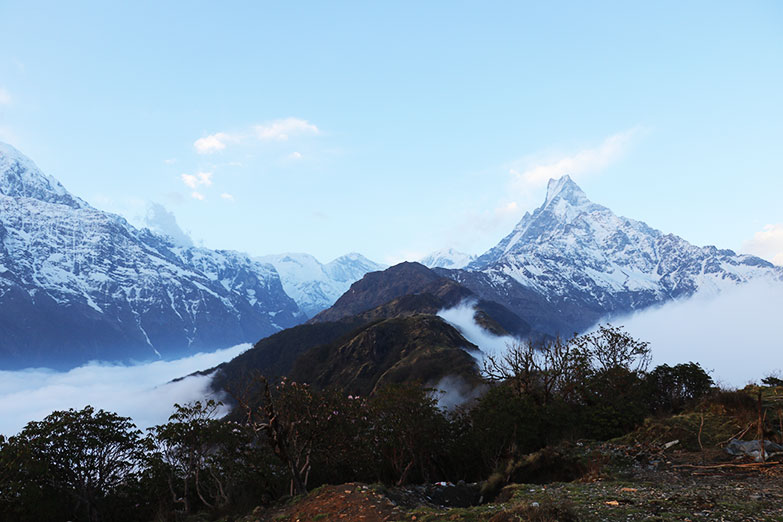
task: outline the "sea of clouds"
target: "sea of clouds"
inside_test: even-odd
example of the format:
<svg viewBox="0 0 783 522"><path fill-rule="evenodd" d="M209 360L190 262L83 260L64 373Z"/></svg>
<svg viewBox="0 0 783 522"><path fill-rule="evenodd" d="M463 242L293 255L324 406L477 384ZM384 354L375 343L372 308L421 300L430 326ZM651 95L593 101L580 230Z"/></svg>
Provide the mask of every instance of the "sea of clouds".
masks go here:
<svg viewBox="0 0 783 522"><path fill-rule="evenodd" d="M724 290L718 294L713 291L698 293L689 298L674 301L611 320L612 325L622 326L633 337L650 343L653 360L652 365L697 362L720 384L727 387L741 387L750 382L757 382L765 376L783 374L783 283L766 280L760 280ZM516 338L494 336L479 326L474 319L474 303L466 302L454 308L440 311L438 315L458 329L468 341L476 345L486 354L498 355L503 353ZM480 366L484 355L476 354Z"/></svg>
<svg viewBox="0 0 783 522"><path fill-rule="evenodd" d="M741 387L750 382L759 382L763 377L780 372L783 367L783 283L759 280L723 291L719 294L699 293L688 299L671 302L657 308L647 309L631 315L613 320L613 324L621 325L636 338L650 342L654 365L696 362L709 372L716 382L729 387Z"/></svg>
<svg viewBox="0 0 783 522"><path fill-rule="evenodd" d="M208 398L222 399L222 394L214 395L209 388L211 376L191 376L175 382L170 381L198 371L208 369L233 358L250 348L250 343L208 353L201 353L177 360L125 365L92 362L65 372L36 368L14 371L0 371L0 434L11 435L18 433L29 421L41 420L55 410L80 409L88 405L132 418L141 430L166 421L173 411L173 405Z"/></svg>

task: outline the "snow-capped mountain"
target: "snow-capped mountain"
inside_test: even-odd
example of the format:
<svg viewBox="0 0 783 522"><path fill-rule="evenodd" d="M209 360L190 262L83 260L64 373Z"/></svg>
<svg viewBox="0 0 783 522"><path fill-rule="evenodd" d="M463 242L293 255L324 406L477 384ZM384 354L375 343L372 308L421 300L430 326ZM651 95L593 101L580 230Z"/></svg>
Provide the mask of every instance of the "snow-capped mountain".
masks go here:
<svg viewBox="0 0 783 522"><path fill-rule="evenodd" d="M199 350L209 350L258 339L305 320L297 305L284 291L275 268L238 253L176 246L170 239L132 226L119 216L97 210L65 190L59 182L41 172L33 162L8 145L0 144L0 368L42 365L57 367L73 366L90 359L119 360L171 357Z"/></svg>
<svg viewBox="0 0 783 522"><path fill-rule="evenodd" d="M363 277L366 273L384 269L386 267L372 261L357 253L351 253L340 257L326 264L321 263L311 255L303 253L287 253L276 255L271 255L255 258L259 261L273 265L280 275L283 287L287 294L293 298L303 312L309 317L313 317L319 312L329 307L350 288L351 284Z"/></svg>
<svg viewBox="0 0 783 522"><path fill-rule="evenodd" d="M77 209L85 208L89 206L86 202L69 194L57 180L41 172L31 160L9 145L0 141L0 195L9 197L22 198L29 198L44 202L64 205Z"/></svg>
<svg viewBox="0 0 783 522"><path fill-rule="evenodd" d="M512 232L491 249L467 266L465 271L453 271L450 276L487 298L498 300L527 319L532 318L535 327L548 332L569 334L610 316L622 314L679 297L689 296L700 290L719 291L725 287L761 278L783 280L783 269L754 256L737 254L711 246L697 247L677 236L656 230L642 222L618 216L607 208L590 201L585 194L567 175L557 180L550 180L544 205L525 215Z"/></svg>
<svg viewBox="0 0 783 522"><path fill-rule="evenodd" d="M435 251L418 261L429 268L441 268L458 269L463 268L475 260L477 256L458 251L452 248Z"/></svg>

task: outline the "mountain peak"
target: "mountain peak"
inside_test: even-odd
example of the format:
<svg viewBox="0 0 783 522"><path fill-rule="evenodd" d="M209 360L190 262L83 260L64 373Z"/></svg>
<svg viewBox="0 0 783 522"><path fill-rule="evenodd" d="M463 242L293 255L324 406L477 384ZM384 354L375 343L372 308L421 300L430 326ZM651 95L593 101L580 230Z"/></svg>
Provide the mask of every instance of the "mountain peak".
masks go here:
<svg viewBox="0 0 783 522"><path fill-rule="evenodd" d="M559 197L573 205L578 205L589 202L587 196L577 184L573 181L569 175L564 175L558 179L550 179L547 186L547 192L544 206L547 206Z"/></svg>
<svg viewBox="0 0 783 522"><path fill-rule="evenodd" d="M431 253L427 256L420 260L420 263L430 268L440 267L442 268L459 269L464 267L477 258L476 256L465 253L452 248L438 250Z"/></svg>
<svg viewBox="0 0 783 522"><path fill-rule="evenodd" d="M529 245L539 243L552 234L559 234L566 226L587 215L599 212L611 212L610 210L592 202L577 184L567 174L557 179L550 179L547 186L546 200L541 206L532 212L528 212L517 224L512 232L504 238L494 247L467 265L468 270L480 270L498 261L508 254L521 249L525 249Z"/></svg>
<svg viewBox="0 0 783 522"><path fill-rule="evenodd" d="M26 197L51 203L62 204L75 208L84 208L88 206L84 201L71 195L56 179L43 173L32 160L10 145L0 142L0 195L12 197Z"/></svg>

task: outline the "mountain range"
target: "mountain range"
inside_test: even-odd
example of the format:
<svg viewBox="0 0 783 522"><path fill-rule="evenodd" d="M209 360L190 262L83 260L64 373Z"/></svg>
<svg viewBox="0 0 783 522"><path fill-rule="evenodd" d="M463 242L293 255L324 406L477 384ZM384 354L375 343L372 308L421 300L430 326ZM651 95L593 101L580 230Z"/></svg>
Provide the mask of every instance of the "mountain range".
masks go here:
<svg viewBox="0 0 783 522"><path fill-rule="evenodd" d="M364 275L330 306L304 324L266 338L238 357L209 371L214 389L242 389L242 383L256 371L272 378L286 376L324 388L338 386L351 393L367 394L386 384L416 380L431 387L459 388L456 395L469 398L480 383L482 341L498 345L509 337L537 339L580 332L600 321L703 291L715 292L753 280L783 281L783 269L758 258L712 247L696 247L681 238L655 230L644 223L615 215L607 208L592 202L572 180L566 176L549 182L545 203L522 218L513 231L487 252L475 258L452 250L439 251L421 261L432 266L408 262ZM448 323L442 310L467 306L472 309L472 325ZM475 336L475 325L484 330L486 335ZM464 268L443 268L463 264Z"/></svg>
<svg viewBox="0 0 783 522"><path fill-rule="evenodd" d="M347 336L346 321L354 328L413 314L436 316L440 307L453 307L466 300L474 304L476 321L494 334L527 337L570 335L602 321L702 291L713 292L752 280L783 281L783 269L756 257L708 246L699 248L672 234L666 234L639 221L618 216L606 207L592 202L568 176L549 182L544 204L525 215L508 236L482 255L473 256L451 249L438 251L417 263L406 263L386 268L353 252L324 265L308 254L296 253L254 257L240 252L202 248L145 228L136 228L119 216L98 210L68 191L10 145L0 146L0 369L30 366L71 367L89 360L144 360L157 357L173 358L200 350L211 350L243 342L253 342L307 321L309 325L343 324L330 330ZM337 338L312 339L284 357L292 364L306 346L336 342ZM460 344L449 333L450 345Z"/></svg>
<svg viewBox="0 0 783 522"><path fill-rule="evenodd" d="M326 265L314 281L296 278L311 275L287 270L283 281L274 265L285 266L290 256L266 262L239 252L185 246L171 238L132 226L122 217L93 208L83 200L70 194L58 181L40 171L31 160L9 145L0 143L0 368L7 369L38 365L56 368L72 367L93 359L122 361L167 358L249 342L297 324L330 305L340 289L378 265L354 253ZM286 294L286 286L294 295Z"/></svg>

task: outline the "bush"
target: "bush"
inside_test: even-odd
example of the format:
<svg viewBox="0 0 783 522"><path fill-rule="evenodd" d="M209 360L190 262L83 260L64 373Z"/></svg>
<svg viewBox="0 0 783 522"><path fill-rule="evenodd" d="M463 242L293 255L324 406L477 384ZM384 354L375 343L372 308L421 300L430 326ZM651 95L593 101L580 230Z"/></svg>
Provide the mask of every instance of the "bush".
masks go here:
<svg viewBox="0 0 783 522"><path fill-rule="evenodd" d="M429 482L437 479L441 462L444 458L448 442L449 426L447 418L437 407L437 401L431 395L428 389L413 385L390 385L380 390L370 399L371 415L369 438L364 442L376 448L380 459L381 480L388 483L393 482L400 486L414 480Z"/></svg>
<svg viewBox="0 0 783 522"><path fill-rule="evenodd" d="M139 479L146 447L141 437L141 432L126 418L88 406L81 410L55 411L42 421L31 422L17 435L12 437L2 446L0 458L6 477L4 491L7 500L0 509L3 520L61 520L72 518L89 521L126 519L125 511L134 501L128 499L128 494ZM136 517L144 518L143 507L139 507Z"/></svg>
<svg viewBox="0 0 783 522"><path fill-rule="evenodd" d="M204 403L197 401L184 405L175 404L175 413L170 416L168 423L150 428L150 443L155 449L148 461L151 480L158 490L158 495L168 511L179 511L185 514L204 509L219 513L230 507L255 505L260 498L274 496L280 491L280 463L266 450L266 446L257 444L257 437L249 426L216 418L221 403L210 400Z"/></svg>
<svg viewBox="0 0 783 522"><path fill-rule="evenodd" d="M685 364L681 364L671 367L665 364L657 367L645 377L649 391L652 410L657 413L680 413L700 399L706 396L712 391L714 383L711 377L698 364L692 362Z"/></svg>

